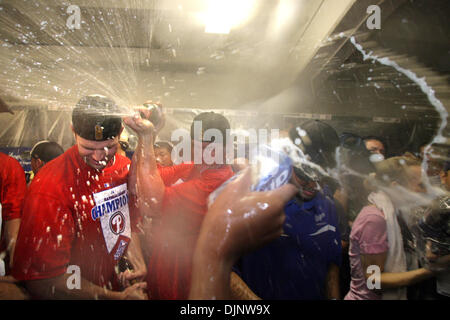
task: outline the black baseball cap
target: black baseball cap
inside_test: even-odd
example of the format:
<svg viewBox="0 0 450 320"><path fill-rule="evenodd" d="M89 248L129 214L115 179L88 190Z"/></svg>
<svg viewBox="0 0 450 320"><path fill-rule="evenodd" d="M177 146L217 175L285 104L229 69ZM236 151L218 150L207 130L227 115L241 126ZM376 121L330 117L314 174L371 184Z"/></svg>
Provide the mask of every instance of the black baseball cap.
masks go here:
<svg viewBox="0 0 450 320"><path fill-rule="evenodd" d="M52 160L60 155L64 153L64 149L57 143L52 141L43 140L35 144L32 149L30 154L32 158L39 159L44 162L46 163Z"/></svg>
<svg viewBox="0 0 450 320"><path fill-rule="evenodd" d="M104 141L119 136L122 126L122 119L119 115L119 108L112 99L99 95L89 95L81 98L73 110L72 115L72 122L75 133L85 139L95 141Z"/></svg>
<svg viewBox="0 0 450 320"><path fill-rule="evenodd" d="M324 122L317 120L309 120L291 128L289 132L290 139L306 154L310 157L312 162L323 167L333 168L336 164L334 154L336 149L340 144L339 138L334 128Z"/></svg>

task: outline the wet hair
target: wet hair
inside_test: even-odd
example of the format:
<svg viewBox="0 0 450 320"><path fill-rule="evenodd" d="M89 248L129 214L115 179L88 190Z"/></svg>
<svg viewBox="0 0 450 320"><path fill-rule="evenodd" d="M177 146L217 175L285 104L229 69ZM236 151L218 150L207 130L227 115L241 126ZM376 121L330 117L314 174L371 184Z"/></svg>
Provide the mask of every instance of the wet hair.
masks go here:
<svg viewBox="0 0 450 320"><path fill-rule="evenodd" d="M421 166L421 162L414 158L407 156L395 156L382 161L375 163L376 173L370 178L374 179L378 183L384 185L388 185L395 181L404 186L407 182L407 178L406 171L408 167L413 166Z"/></svg>
<svg viewBox="0 0 450 320"><path fill-rule="evenodd" d="M65 152L64 151L63 149L58 143L50 141L45 140L39 142L34 145L32 149L30 154L32 158L36 159L40 159L42 161L46 163L52 160Z"/></svg>
<svg viewBox="0 0 450 320"><path fill-rule="evenodd" d="M171 143L167 141L159 141L155 143L154 146L155 150L157 148L164 148L168 150L170 154L172 151L173 147Z"/></svg>
<svg viewBox="0 0 450 320"><path fill-rule="evenodd" d="M226 131L230 129L230 124L226 117L218 113L212 112L204 112L197 115L193 120L190 130L191 139L193 140L197 137L194 136L194 122L201 122L202 127L201 140L204 142L214 142L214 136L211 140L207 141L204 139L203 134L209 129L216 129L220 131L222 135L223 139L223 145L227 144L226 143L227 133Z"/></svg>
<svg viewBox="0 0 450 320"><path fill-rule="evenodd" d="M119 136L122 126L122 118L116 114L120 111L114 101L106 97L98 95L89 95L81 98L73 110L72 115L72 122L75 133L85 139L95 141L104 141Z"/></svg>

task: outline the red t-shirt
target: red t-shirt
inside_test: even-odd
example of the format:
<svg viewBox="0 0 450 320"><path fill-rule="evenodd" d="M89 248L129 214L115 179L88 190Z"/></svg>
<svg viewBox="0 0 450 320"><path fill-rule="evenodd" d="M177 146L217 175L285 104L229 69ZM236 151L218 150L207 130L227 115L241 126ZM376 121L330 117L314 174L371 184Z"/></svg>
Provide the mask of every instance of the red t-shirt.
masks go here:
<svg viewBox="0 0 450 320"><path fill-rule="evenodd" d="M6 221L21 218L21 213L23 202L26 192L26 180L24 171L19 162L15 159L3 153L0 153L0 195L1 213L0 246L0 252L2 252L6 249L6 245L4 237L4 230Z"/></svg>
<svg viewBox="0 0 450 320"><path fill-rule="evenodd" d="M185 181L165 188L161 218L153 228L153 239L151 249L151 256L149 260L147 281L148 285L148 294L151 299L187 299L190 289L191 267L193 254L203 219L207 211L207 199L210 193L233 175L233 171L229 165L225 165L215 168L208 168L202 171L192 164L182 164L174 167L160 168L160 174L167 186L169 182L177 182L180 178Z"/></svg>
<svg viewBox="0 0 450 320"><path fill-rule="evenodd" d="M131 232L137 222L130 214L128 203L127 178L130 162L128 158L116 154L113 165L100 171L91 168L81 159L76 145L59 157L48 163L37 174L30 185L24 205L23 216L16 247L13 275L20 280L29 280L56 277L64 273L69 265L74 265L80 268L81 277L97 285L110 289L117 290L117 280L114 267L125 251L131 238Z"/></svg>

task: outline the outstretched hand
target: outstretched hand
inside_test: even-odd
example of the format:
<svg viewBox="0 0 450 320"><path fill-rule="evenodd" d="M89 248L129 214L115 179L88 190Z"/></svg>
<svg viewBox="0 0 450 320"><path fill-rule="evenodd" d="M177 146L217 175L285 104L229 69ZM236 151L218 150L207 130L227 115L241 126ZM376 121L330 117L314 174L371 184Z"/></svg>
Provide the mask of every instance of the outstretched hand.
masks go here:
<svg viewBox="0 0 450 320"><path fill-rule="evenodd" d="M273 191L261 192L251 192L251 171L248 167L238 178L227 185L216 199L209 209L203 222L194 255L193 263L192 284L189 295L189 299L228 299L232 297L230 290L230 278L231 268L242 255L277 238L282 234L285 217L283 210L285 205L297 192L297 188L291 184L287 184Z"/></svg>
<svg viewBox="0 0 450 320"><path fill-rule="evenodd" d="M273 191L261 192L251 192L251 171L247 168L241 176L227 185L209 209L202 226L201 235L201 239L209 244L211 248L217 248L219 254L229 258L233 260L238 258L246 252L252 250L277 238L282 234L285 217L283 209L285 205L297 192L297 188L291 184L287 184Z"/></svg>

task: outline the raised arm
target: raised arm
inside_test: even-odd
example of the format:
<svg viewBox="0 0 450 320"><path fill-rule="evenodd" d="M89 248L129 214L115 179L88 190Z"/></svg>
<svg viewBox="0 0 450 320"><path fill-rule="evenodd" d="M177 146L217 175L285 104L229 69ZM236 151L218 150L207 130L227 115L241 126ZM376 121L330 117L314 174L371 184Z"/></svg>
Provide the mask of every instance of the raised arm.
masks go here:
<svg viewBox="0 0 450 320"><path fill-rule="evenodd" d="M161 205L164 193L164 184L157 167L156 158L153 147L155 137L157 132L152 123L148 120L149 114L145 110L141 110L141 114L137 113L132 117L127 117L123 120L129 127L135 131L138 136L138 144L133 156L129 174L129 188L130 200L135 203L131 205L143 216L154 216L159 214L161 209Z"/></svg>
<svg viewBox="0 0 450 320"><path fill-rule="evenodd" d="M241 255L278 237L282 234L282 228L285 217L283 210L285 204L298 190L292 185L288 184L276 190L267 192L250 192L251 178L251 171L247 169L245 173L226 187L215 201L209 210L203 222L194 256L191 291L189 297L191 299L231 299L230 278L232 267Z"/></svg>

